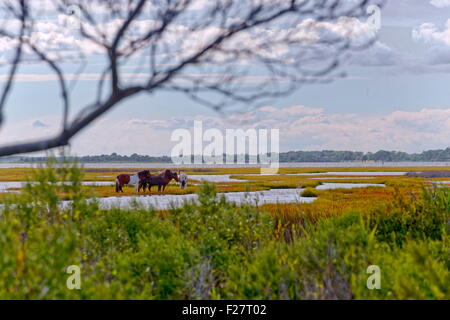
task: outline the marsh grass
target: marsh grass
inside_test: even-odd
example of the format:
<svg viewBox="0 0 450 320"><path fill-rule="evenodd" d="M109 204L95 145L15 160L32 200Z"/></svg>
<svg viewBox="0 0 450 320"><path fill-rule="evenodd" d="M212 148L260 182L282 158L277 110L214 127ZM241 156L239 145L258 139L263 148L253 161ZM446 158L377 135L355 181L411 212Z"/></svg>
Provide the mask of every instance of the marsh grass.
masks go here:
<svg viewBox="0 0 450 320"><path fill-rule="evenodd" d="M313 188L307 188L303 190L300 194L301 197L317 197L317 194Z"/></svg>
<svg viewBox="0 0 450 320"><path fill-rule="evenodd" d="M35 170L28 180L37 182L26 186L20 194L8 197L0 212L0 298L7 299L450 299L450 263L449 238L450 188L430 188L402 183L384 188L345 189L318 191L319 199L312 203L262 205L258 207L228 203L223 197L217 197L218 186L206 183L195 187L199 197L199 204L187 203L180 208L158 212L141 208L101 210L95 201L87 201L93 195L82 186L83 172L74 164L66 163L64 170L51 161L46 167ZM68 275L65 271L68 265L78 265L81 269L81 290L70 290L65 286ZM381 290L369 290L366 285L368 275L366 271L369 265L378 265L381 270ZM61 194L73 202L61 208ZM68 182L62 186L58 181Z"/></svg>
<svg viewBox="0 0 450 320"><path fill-rule="evenodd" d="M411 167L319 167L321 168L303 167L279 168L279 174L309 173L340 172L367 172L367 176L372 172L392 172L396 171L405 172L411 171L444 170L449 170L448 167L416 167ZM135 168L83 168L85 181L114 181L116 176L121 173L134 173L139 170ZM204 169L198 168L176 168L177 171L181 170L189 175L204 174L209 175L226 174L235 175L246 174L259 175L261 169L257 168L247 168L243 167L235 168L211 168ZM0 181L22 181L33 172L33 168L0 168ZM165 167L149 169L150 171L156 173L166 168L171 168L170 163Z"/></svg>

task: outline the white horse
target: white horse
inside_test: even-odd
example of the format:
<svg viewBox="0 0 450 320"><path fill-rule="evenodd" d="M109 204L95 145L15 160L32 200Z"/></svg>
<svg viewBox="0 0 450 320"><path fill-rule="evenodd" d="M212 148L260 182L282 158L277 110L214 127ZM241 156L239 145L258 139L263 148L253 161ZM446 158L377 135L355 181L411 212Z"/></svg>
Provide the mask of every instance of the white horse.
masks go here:
<svg viewBox="0 0 450 320"><path fill-rule="evenodd" d="M188 176L184 173L180 171L178 175L180 184L182 189L185 189L188 183Z"/></svg>
<svg viewBox="0 0 450 320"><path fill-rule="evenodd" d="M136 193L138 189L140 179L138 173L131 175L130 176L130 182L127 184L132 185L134 186L134 192Z"/></svg>

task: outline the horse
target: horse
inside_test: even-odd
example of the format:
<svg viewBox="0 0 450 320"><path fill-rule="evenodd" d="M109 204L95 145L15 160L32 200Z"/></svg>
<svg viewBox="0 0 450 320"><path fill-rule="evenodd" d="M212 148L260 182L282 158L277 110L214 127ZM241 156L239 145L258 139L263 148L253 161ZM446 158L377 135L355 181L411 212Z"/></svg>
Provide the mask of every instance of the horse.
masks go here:
<svg viewBox="0 0 450 320"><path fill-rule="evenodd" d="M144 170L132 175L126 174L119 174L116 178L116 182L115 186L116 192L123 192L123 185L125 185L129 184L134 185L134 192L137 192L138 190L139 183L145 178L149 176L150 176L150 174L149 170Z"/></svg>
<svg viewBox="0 0 450 320"><path fill-rule="evenodd" d="M180 183L181 189L185 189L187 185L188 181L188 178L186 174L180 171L179 170L178 175Z"/></svg>
<svg viewBox="0 0 450 320"><path fill-rule="evenodd" d="M158 192L165 191L165 187L169 184L169 182L173 179L178 182L179 182L178 174L175 172L173 172L169 169L165 169L158 175L150 175L146 177L139 183L138 191L138 193L142 187L144 194L147 187L148 187L150 194L151 192L151 187L154 186L158 186Z"/></svg>

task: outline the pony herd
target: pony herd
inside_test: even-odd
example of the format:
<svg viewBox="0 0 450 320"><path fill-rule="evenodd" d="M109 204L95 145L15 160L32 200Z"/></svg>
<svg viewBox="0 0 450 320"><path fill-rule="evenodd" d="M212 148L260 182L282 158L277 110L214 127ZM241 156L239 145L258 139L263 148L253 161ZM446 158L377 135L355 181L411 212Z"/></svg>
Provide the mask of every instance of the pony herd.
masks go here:
<svg viewBox="0 0 450 320"><path fill-rule="evenodd" d="M116 181L115 188L116 192L123 192L123 185L133 185L135 193L139 193L141 188L145 194L147 187L151 194L151 186L158 186L158 192L164 191L167 185L173 180L180 183L181 188L184 189L187 185L187 175L180 171L178 172L173 172L169 169L166 169L158 174L151 174L149 170L141 171L131 175L127 174L120 174L116 177Z"/></svg>

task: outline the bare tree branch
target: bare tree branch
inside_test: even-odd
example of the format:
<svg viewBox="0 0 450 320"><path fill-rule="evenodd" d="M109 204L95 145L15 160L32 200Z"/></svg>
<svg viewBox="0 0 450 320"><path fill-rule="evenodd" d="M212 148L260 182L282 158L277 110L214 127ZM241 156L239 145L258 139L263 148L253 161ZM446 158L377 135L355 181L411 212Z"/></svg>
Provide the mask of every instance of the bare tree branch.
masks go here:
<svg viewBox="0 0 450 320"><path fill-rule="evenodd" d="M15 56L10 69L8 79L5 85L1 96L0 103L0 126L3 122L3 110L9 93L12 87L15 75L17 71L20 61L22 57L23 43L23 39L26 29L25 25L27 18L27 8L24 0L20 0L20 12L21 13L17 14L21 24L20 28L20 32L18 36L18 44L15 52ZM12 38L12 36L3 31L2 34L7 37ZM10 11L14 12L14 10L11 6L7 6Z"/></svg>
<svg viewBox="0 0 450 320"><path fill-rule="evenodd" d="M20 65L25 62L46 65L57 77L61 93L63 118L60 133L53 137L0 147L0 156L45 150L69 144L74 136L119 103L140 93L153 93L160 90L183 93L192 100L219 111L231 105L238 105L242 108L258 106L264 101L289 94L306 84L330 81L341 74L335 73L346 52L366 48L376 41L376 33L365 24L368 6L375 4L381 6L383 0L164 0L157 1L141 0L52 0L53 8L46 8L53 17L67 14L68 7L76 5L80 12L79 27L71 49L56 35L48 42L43 41L40 21L41 15L32 1L21 0L19 4L7 1L0 7L0 11L10 16L0 28L0 35L15 43L14 54L0 101L0 116L4 113L7 98L11 91ZM70 115L71 95L67 86L68 75L64 68L68 61L86 66L93 57L103 57L104 67L98 78L97 91L91 102L74 115ZM131 77L125 77L125 67L137 70ZM18 23L19 28L10 30L8 24Z"/></svg>

